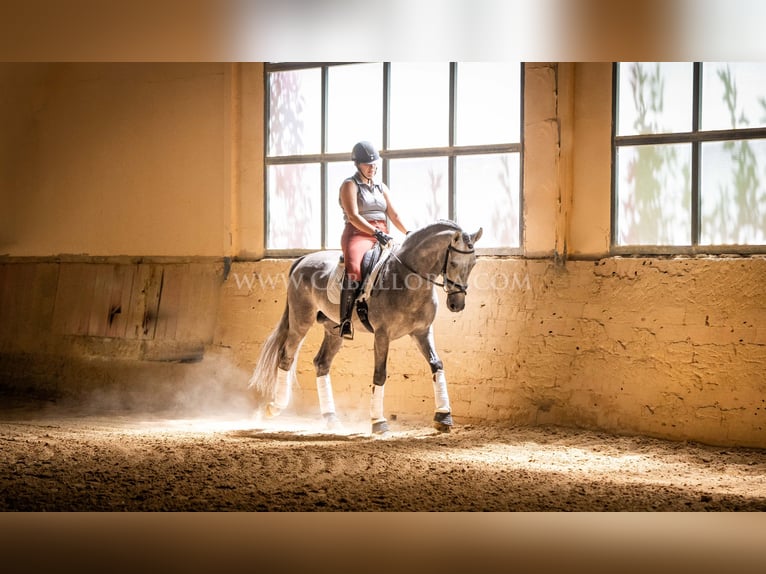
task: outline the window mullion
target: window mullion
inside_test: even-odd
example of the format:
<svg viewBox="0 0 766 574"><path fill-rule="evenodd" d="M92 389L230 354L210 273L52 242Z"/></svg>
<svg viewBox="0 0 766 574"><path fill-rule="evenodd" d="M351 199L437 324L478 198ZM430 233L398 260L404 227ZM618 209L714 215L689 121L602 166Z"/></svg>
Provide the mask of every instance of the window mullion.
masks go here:
<svg viewBox="0 0 766 574"><path fill-rule="evenodd" d="M265 167L263 170L263 178L262 182L264 191L263 196L264 223L262 233L263 246L268 250L269 242L268 232L270 224L270 187L268 178L269 170L268 162L270 141L271 93L271 74L264 72L263 77L264 103L264 116L263 127Z"/></svg>
<svg viewBox="0 0 766 574"><path fill-rule="evenodd" d="M692 143L691 166L691 244L695 246L699 245L701 230L701 206L700 173L700 152L701 144L699 138L695 137ZM701 121L700 115L701 113L702 76L701 71L701 63L695 61L693 73L693 105L692 132L697 135L700 131Z"/></svg>
<svg viewBox="0 0 766 574"><path fill-rule="evenodd" d="M328 66L322 66L321 77L321 108L320 135L320 154L322 158L320 162L320 207L321 227L320 240L322 248L326 248L328 244L328 224L327 201L328 192L327 187L327 162L326 158L328 138L328 118L329 70Z"/></svg>
<svg viewBox="0 0 766 574"><path fill-rule="evenodd" d="M383 62L383 92L382 135L381 150L388 150L390 146L390 98L391 92L390 88L391 72L391 62ZM389 159L384 155L382 159L382 176L384 181L388 181L389 169Z"/></svg>
<svg viewBox="0 0 766 574"><path fill-rule="evenodd" d="M526 101L525 90L526 81L525 66L523 62L520 62L518 72L520 75L520 87L521 93L519 109L520 123L519 144L520 148L519 153L520 158L519 181L519 204L518 208L519 234L519 246L523 249L525 245L524 205L525 201L523 180L524 182L524 144L525 138L524 121L525 117L524 112L524 102Z"/></svg>
<svg viewBox="0 0 766 574"><path fill-rule="evenodd" d="M612 140L611 144L611 163L612 167L611 180L611 211L610 218L611 222L610 245L613 251L618 245L618 206L617 180L618 176L617 163L617 146L616 139L619 97L619 83L620 65L618 61L612 64L612 109L611 136Z"/></svg>
<svg viewBox="0 0 766 574"><path fill-rule="evenodd" d="M457 62L450 62L449 95L449 113L448 144L451 149L455 149L456 141L457 85ZM456 206L456 195L457 191L456 180L456 155L452 152L448 157L448 210L449 218L454 221L457 221Z"/></svg>

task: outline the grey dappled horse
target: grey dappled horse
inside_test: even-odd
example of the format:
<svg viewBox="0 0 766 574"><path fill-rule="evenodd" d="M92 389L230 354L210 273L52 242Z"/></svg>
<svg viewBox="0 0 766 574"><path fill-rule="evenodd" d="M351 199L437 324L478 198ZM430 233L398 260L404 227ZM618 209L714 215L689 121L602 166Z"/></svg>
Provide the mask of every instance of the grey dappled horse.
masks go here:
<svg viewBox="0 0 766 574"><path fill-rule="evenodd" d="M383 413L383 390L387 375L387 359L390 342L406 335L410 335L429 364L433 375L435 406L434 427L443 432L448 432L453 424L443 365L435 348L432 324L435 318L438 304L435 286L443 286L447 294L446 301L449 311L458 312L464 308L469 275L476 262L474 244L481 237L482 229L473 234L466 233L453 221L438 221L408 234L399 248L395 248L382 265L368 300L368 321L374 332L374 370L370 411L373 433L382 434L389 429ZM337 421L329 373L332 361L341 348L343 340L337 328L340 312L339 305L328 300L328 282L339 262L339 251L320 251L301 257L292 264L288 283L286 306L280 322L264 343L260 356L249 383L249 388L267 402L268 415L276 416L289 404L291 387L296 375L296 358L302 342L315 321L322 323L325 330L323 342L313 361L316 371L320 410L330 427ZM354 314L355 333L364 329Z"/></svg>

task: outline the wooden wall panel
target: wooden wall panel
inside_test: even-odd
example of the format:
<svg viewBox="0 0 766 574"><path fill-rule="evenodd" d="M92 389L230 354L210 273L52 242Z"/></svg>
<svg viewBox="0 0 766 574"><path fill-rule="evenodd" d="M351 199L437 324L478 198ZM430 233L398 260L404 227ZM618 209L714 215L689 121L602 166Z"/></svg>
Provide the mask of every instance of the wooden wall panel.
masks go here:
<svg viewBox="0 0 766 574"><path fill-rule="evenodd" d="M112 268L112 280L109 299L107 325L105 334L107 337L120 338L125 338L127 334L129 325L128 320L130 308L130 304L134 281L136 273L136 265L114 265Z"/></svg>
<svg viewBox="0 0 766 574"><path fill-rule="evenodd" d="M163 267L158 264L114 264L69 263L61 265L55 300L52 327L54 333L59 334L151 340L155 337L158 307L163 277Z"/></svg>
<svg viewBox="0 0 766 574"><path fill-rule="evenodd" d="M27 302L30 284L33 276L33 270L28 266L22 266L15 269L10 278L10 296L7 303L9 307L9 314L8 321L5 327L9 336L13 339L17 339L20 334L20 328L22 324L22 319Z"/></svg>
<svg viewBox="0 0 766 574"><path fill-rule="evenodd" d="M6 264L0 265L0 348L7 350L22 348L32 349L42 344L45 334L50 330L57 286L58 266L54 264Z"/></svg>
<svg viewBox="0 0 766 574"><path fill-rule="evenodd" d="M165 266L161 293L155 338L159 340L183 342L208 342L212 341L219 295L220 277L216 267L205 265L174 264Z"/></svg>
<svg viewBox="0 0 766 574"><path fill-rule="evenodd" d="M28 286L30 274L27 269L14 267L10 267L5 270L2 280L3 285L2 304L2 330L5 339L12 342L18 338L19 334L20 319L23 314L20 309L24 304L24 300Z"/></svg>
<svg viewBox="0 0 766 574"><path fill-rule="evenodd" d="M157 316L156 338L160 340L175 341L179 315L182 306L182 302L189 266L188 264L175 264L165 266Z"/></svg>
<svg viewBox="0 0 766 574"><path fill-rule="evenodd" d="M213 266L196 266L191 268L187 278L187 284L186 295L179 319L181 323L178 329L178 337L185 337L190 340L199 340L206 343L212 342L214 334L219 302L221 279L220 270Z"/></svg>
<svg viewBox="0 0 766 574"><path fill-rule="evenodd" d="M203 263L58 262L46 261L0 263L0 352L33 351L43 346L49 349L64 348L71 344L94 353L133 352L135 357L150 360L186 360L193 357L201 357L206 344L213 341L221 285L220 268L217 264ZM121 339L134 342L127 345L106 344L106 339ZM91 337L90 341L74 341L70 337Z"/></svg>
<svg viewBox="0 0 766 574"><path fill-rule="evenodd" d="M71 264L62 264L59 273L53 316L53 332L57 334L76 335L87 335L90 327L90 318L97 271L97 266L89 263L73 263Z"/></svg>
<svg viewBox="0 0 766 574"><path fill-rule="evenodd" d="M127 319L128 323L126 338L145 340L154 340L156 330L159 302L163 279L163 266L159 264L138 264L136 268Z"/></svg>
<svg viewBox="0 0 766 574"><path fill-rule="evenodd" d="M25 265L27 268L26 299L21 309L19 319L22 325L18 330L19 334L18 344L27 348L39 347L44 341L44 334L49 331L53 316L59 273L59 265L51 263L41 263L34 265Z"/></svg>
<svg viewBox="0 0 766 574"><path fill-rule="evenodd" d="M0 265L0 343L5 340L7 340L7 326L9 322L11 310L9 302L11 290L6 285L10 283L11 265L5 264Z"/></svg>
<svg viewBox="0 0 766 574"><path fill-rule="evenodd" d="M105 265L96 265L93 294L91 301L88 323L88 327L87 334L93 336L106 336L108 324L110 302L114 271L114 265L103 264Z"/></svg>

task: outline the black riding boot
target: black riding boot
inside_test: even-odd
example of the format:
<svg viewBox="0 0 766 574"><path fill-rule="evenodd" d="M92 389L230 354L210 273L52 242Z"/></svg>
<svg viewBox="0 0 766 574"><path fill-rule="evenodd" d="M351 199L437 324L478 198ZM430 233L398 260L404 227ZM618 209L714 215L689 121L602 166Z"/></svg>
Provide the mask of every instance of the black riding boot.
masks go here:
<svg viewBox="0 0 766 574"><path fill-rule="evenodd" d="M353 310L353 305L356 298L359 282L344 276L340 304L340 336L347 339L353 339L353 327L351 318Z"/></svg>

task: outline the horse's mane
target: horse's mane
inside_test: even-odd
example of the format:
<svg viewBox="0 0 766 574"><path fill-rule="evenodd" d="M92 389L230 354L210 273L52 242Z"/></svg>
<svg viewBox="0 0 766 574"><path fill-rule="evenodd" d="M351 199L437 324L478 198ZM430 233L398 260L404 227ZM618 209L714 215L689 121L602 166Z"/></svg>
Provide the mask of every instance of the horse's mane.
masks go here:
<svg viewBox="0 0 766 574"><path fill-rule="evenodd" d="M418 245L425 237L433 235L443 231L462 231L462 228L458 224L453 221L444 219L440 219L432 223L428 224L409 233L403 242L402 247Z"/></svg>
<svg viewBox="0 0 766 574"><path fill-rule="evenodd" d="M433 234L443 230L462 231L462 229L458 224L453 221L444 219L440 219L415 230L410 233L405 240L405 242L412 240L413 243L420 240L424 236Z"/></svg>

